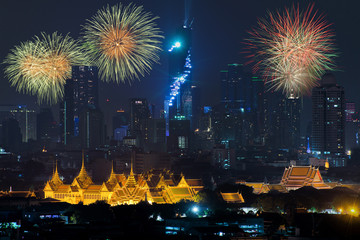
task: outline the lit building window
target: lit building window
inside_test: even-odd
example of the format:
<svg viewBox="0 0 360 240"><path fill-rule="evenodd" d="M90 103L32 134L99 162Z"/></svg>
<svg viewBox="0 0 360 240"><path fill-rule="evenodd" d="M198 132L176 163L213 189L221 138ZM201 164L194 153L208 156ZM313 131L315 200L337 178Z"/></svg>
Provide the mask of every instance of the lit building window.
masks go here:
<svg viewBox="0 0 360 240"><path fill-rule="evenodd" d="M178 146L180 149L184 149L187 148L187 140L185 136L178 136Z"/></svg>

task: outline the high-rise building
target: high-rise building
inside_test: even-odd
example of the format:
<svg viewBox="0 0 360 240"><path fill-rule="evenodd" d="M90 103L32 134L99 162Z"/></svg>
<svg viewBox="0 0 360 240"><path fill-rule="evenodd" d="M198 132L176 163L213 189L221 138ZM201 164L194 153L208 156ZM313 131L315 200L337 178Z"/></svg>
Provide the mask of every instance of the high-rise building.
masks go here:
<svg viewBox="0 0 360 240"><path fill-rule="evenodd" d="M37 140L44 146L48 147L51 142L57 142L58 137L57 126L56 121L55 123L54 118L52 112L50 108L41 108L39 114L37 114Z"/></svg>
<svg viewBox="0 0 360 240"><path fill-rule="evenodd" d="M22 139L23 142L28 142L29 138L30 139L36 140L36 111L32 109L30 109L25 105L1 105L0 108L0 123L4 120L12 118L16 119L19 123L20 129L21 129Z"/></svg>
<svg viewBox="0 0 360 240"><path fill-rule="evenodd" d="M223 112L218 121L222 125L231 120L228 128L232 133L230 134L234 135L236 131L240 130L236 135L235 139L235 144L240 147L256 144L256 145L263 144L264 140L264 116L263 112L264 106L264 81L254 76L245 70L243 65L235 63L233 64L228 64L227 69L220 71L221 89L221 107L220 111Z"/></svg>
<svg viewBox="0 0 360 240"><path fill-rule="evenodd" d="M356 114L356 106L354 102L346 102L345 117L346 115L345 130L345 134L346 140L345 138L346 148L346 152L351 154L351 150L354 148L359 147L359 141L360 127L359 123L358 114Z"/></svg>
<svg viewBox="0 0 360 240"><path fill-rule="evenodd" d="M168 152L183 151L185 151L189 149L190 126L190 120L188 120L184 117L183 116L179 116L174 119L170 121L169 135L167 140Z"/></svg>
<svg viewBox="0 0 360 240"><path fill-rule="evenodd" d="M72 66L72 77L66 81L65 88L64 101L60 105L60 122L62 141L65 145L70 144L69 140L75 137L79 136L79 117L82 110L90 105L94 106L98 109L98 68L91 66Z"/></svg>
<svg viewBox="0 0 360 240"><path fill-rule="evenodd" d="M236 111L247 112L251 111L252 105L253 107L251 74L245 72L242 64L238 64L228 64L228 69L220 72L221 77L222 93L222 97L221 101L227 111Z"/></svg>
<svg viewBox="0 0 360 240"><path fill-rule="evenodd" d="M141 127L142 138L144 145L144 151L148 152L150 151L161 152L165 152L166 150L166 126L165 119L158 119L148 118L150 119L146 119L142 120Z"/></svg>
<svg viewBox="0 0 360 240"><path fill-rule="evenodd" d="M328 159L331 166L345 166L346 162L345 159L345 101L344 88L336 83L335 77L331 74L325 74L322 79L320 86L313 88L312 95L312 147L311 149L313 154L319 156L319 157Z"/></svg>
<svg viewBox="0 0 360 240"><path fill-rule="evenodd" d="M346 116L346 122L353 122L353 117L355 113L356 109L355 104L354 102L346 102L345 114Z"/></svg>
<svg viewBox="0 0 360 240"><path fill-rule="evenodd" d="M137 140L137 146L142 146L143 142L141 138L142 136L142 131L141 133L142 128L141 125L144 120L149 119L151 115L150 114L149 106L147 100L143 98L134 98L130 99L130 135L131 137L135 137Z"/></svg>
<svg viewBox="0 0 360 240"><path fill-rule="evenodd" d="M261 79L257 77L253 76L251 81L252 85L252 98L253 96L252 103L253 120L254 128L254 143L262 145L264 144L264 93L265 91L264 80Z"/></svg>
<svg viewBox="0 0 360 240"><path fill-rule="evenodd" d="M286 122L287 129L283 132L284 145L288 149L290 149L297 150L300 145L300 119L302 107L301 104L301 99L292 95L285 99L284 119Z"/></svg>
<svg viewBox="0 0 360 240"><path fill-rule="evenodd" d="M79 119L79 132L80 136L81 148L92 149L99 147L105 143L105 133L104 118L103 114L99 109L94 107L93 105L89 105L89 106L82 110Z"/></svg>
<svg viewBox="0 0 360 240"><path fill-rule="evenodd" d="M14 153L19 153L21 149L22 138L21 129L17 120L13 118L9 118L4 120L1 122L2 127L1 128L1 147L5 149L6 151Z"/></svg>
<svg viewBox="0 0 360 240"><path fill-rule="evenodd" d="M166 133L169 137L169 120L173 119L177 116L183 116L190 121L191 127L192 128L198 124L193 124L193 110L198 108L197 106L193 106L193 96L196 92L195 90L196 86L192 81L192 76L191 49L192 45L191 41L192 29L191 30L192 20L190 15L191 2L187 1L185 3L185 18L183 26L179 28L175 37L174 37L172 45L169 50L169 77L170 75L169 84L169 95L165 97L164 106L166 125Z"/></svg>
<svg viewBox="0 0 360 240"><path fill-rule="evenodd" d="M300 145L300 118L302 107L302 103L300 98L292 96L288 97L279 92L270 91L265 93L264 102L264 129L265 139L266 145L276 149L297 150Z"/></svg>
<svg viewBox="0 0 360 240"><path fill-rule="evenodd" d="M112 124L113 128L114 140L118 141L122 141L122 140L126 135L127 137L127 133L129 126L129 118L128 113L121 109L118 109L113 117L113 121Z"/></svg>

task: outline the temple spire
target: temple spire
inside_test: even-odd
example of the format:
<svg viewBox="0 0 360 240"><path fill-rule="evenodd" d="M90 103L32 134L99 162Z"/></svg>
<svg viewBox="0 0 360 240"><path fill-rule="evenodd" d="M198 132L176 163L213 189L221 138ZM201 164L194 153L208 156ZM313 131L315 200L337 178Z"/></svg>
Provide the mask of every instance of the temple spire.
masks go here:
<svg viewBox="0 0 360 240"><path fill-rule="evenodd" d="M128 187L135 187L136 185L136 181L134 176L133 167L133 160L135 153L134 151L131 156L131 165L130 174L127 180L126 185Z"/></svg>
<svg viewBox="0 0 360 240"><path fill-rule="evenodd" d="M81 170L83 170L84 169L85 171L84 157L84 149L82 152L82 165Z"/></svg>
<svg viewBox="0 0 360 240"><path fill-rule="evenodd" d="M80 171L77 177L76 178L81 186L81 187L85 187L84 188L93 183L85 168L84 151L82 153L82 166Z"/></svg>
<svg viewBox="0 0 360 240"><path fill-rule="evenodd" d="M51 182L55 184L55 185L59 185L63 184L63 183L59 175L57 165L57 159L56 161L55 168L55 172L53 169L53 175L51 179Z"/></svg>
<svg viewBox="0 0 360 240"><path fill-rule="evenodd" d="M112 160L112 165L111 172L110 176L107 182L110 183L115 183L117 182L116 177L116 175L114 171L114 165Z"/></svg>
<svg viewBox="0 0 360 240"><path fill-rule="evenodd" d="M84 153L84 149L82 152L82 166L79 174L78 177L87 177L87 173L85 167Z"/></svg>

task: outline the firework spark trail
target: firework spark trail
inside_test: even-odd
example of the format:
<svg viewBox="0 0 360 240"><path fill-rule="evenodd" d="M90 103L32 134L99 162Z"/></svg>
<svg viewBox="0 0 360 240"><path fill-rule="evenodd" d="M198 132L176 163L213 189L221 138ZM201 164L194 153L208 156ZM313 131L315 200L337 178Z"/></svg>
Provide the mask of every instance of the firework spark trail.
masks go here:
<svg viewBox="0 0 360 240"><path fill-rule="evenodd" d="M305 11L301 12L298 5L290 10L286 8L284 12L268 13L268 19L260 19L256 28L249 32L251 36L246 43L248 50L248 57L251 58L251 62L255 62L254 71L260 70L267 83L270 85L270 89L281 90L288 95L292 94L301 95L310 91L317 81L326 71L335 69L334 58L337 56L334 44L334 34L330 29L330 25L324 19L324 15L318 15L316 10L314 13L314 6L312 3Z"/></svg>
<svg viewBox="0 0 360 240"><path fill-rule="evenodd" d="M156 25L155 21L159 17L154 17L149 13L144 11L142 6L138 7L132 4L125 6L120 4L110 7L108 6L97 12L83 27L83 35L82 39L84 48L93 64L99 68L99 74L101 79L108 82L112 80L118 83L127 81L130 83L141 76L143 76L151 70L152 64L159 61L158 53L160 50L161 38L163 38L159 29Z"/></svg>
<svg viewBox="0 0 360 240"><path fill-rule="evenodd" d="M53 105L63 98L64 90L64 85L67 79L71 77L71 66L76 65L84 65L88 63L76 41L67 35L64 37L56 32L51 35L42 33L40 37L35 36L32 41L27 41L13 48L3 62L8 65L5 68L5 73L9 80L12 86L16 87L16 91L32 95L36 95L39 103L46 102Z"/></svg>

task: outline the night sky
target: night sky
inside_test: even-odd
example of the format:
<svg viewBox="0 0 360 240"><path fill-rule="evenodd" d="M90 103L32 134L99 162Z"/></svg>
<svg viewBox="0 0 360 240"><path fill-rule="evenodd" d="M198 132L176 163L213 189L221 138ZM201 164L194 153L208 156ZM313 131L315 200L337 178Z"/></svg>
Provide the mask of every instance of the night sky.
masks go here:
<svg viewBox="0 0 360 240"><path fill-rule="evenodd" d="M217 104L220 99L220 88L219 71L225 68L228 63L242 63L246 61L241 53L244 46L241 42L248 36L247 32L251 27L256 25L257 18L266 16L267 10L274 11L289 6L299 1L281 0L193 0L192 14L194 18L193 27L193 79L201 88L201 99L203 105ZM39 35L42 31L49 33L57 31L63 34L69 33L72 37L77 38L86 19L90 19L98 9L108 4L113 5L119 1L89 0L29 0L25 1L11 0L2 0L0 8L0 61L2 62L9 50L22 41L30 40L34 35ZM106 110L105 115L109 118L117 107L128 109L128 99L132 97L146 97L150 103L155 103L158 112L162 107L168 81L167 51L176 29L182 25L184 17L184 0L138 0L132 1L138 5L143 5L145 9L160 17L157 22L165 37L163 44L164 51L160 55L160 65L154 65L151 74L131 84L100 84L100 101L102 109ZM336 35L336 43L339 50L340 56L336 61L338 70L335 75L339 84L345 87L346 99L360 103L359 80L360 32L359 30L360 16L358 12L360 1L321 0L315 2L315 8L326 15L326 20L331 23ZM8 81L3 75L3 66L0 66L0 104L25 104L38 109L36 98L16 93L15 89L10 87ZM304 100L306 109L304 117L306 121L310 120L310 99L308 95ZM301 1L300 6L304 8L314 1ZM121 1L126 5L131 1ZM106 104L106 99L110 99L110 103ZM53 113L57 114L56 106Z"/></svg>

